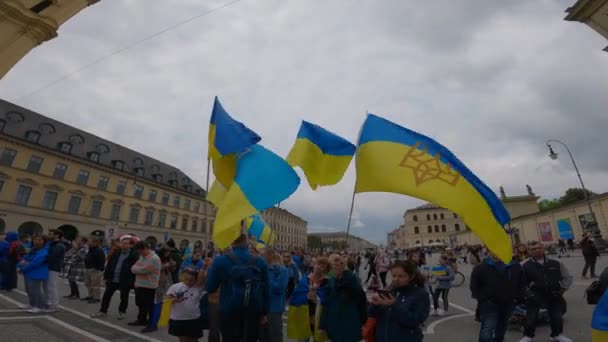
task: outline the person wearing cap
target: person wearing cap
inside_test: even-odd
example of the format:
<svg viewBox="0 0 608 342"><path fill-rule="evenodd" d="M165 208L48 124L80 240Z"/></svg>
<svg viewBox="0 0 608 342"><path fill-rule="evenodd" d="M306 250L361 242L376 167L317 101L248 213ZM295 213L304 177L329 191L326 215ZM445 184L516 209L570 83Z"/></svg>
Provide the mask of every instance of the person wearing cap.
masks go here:
<svg viewBox="0 0 608 342"><path fill-rule="evenodd" d="M64 233L60 230L56 229L51 231L51 240L48 245L48 265L49 273L47 287L48 285L48 302L49 310L55 311L59 304L59 296L57 282L60 273L63 267L66 250L65 244L63 240Z"/></svg>

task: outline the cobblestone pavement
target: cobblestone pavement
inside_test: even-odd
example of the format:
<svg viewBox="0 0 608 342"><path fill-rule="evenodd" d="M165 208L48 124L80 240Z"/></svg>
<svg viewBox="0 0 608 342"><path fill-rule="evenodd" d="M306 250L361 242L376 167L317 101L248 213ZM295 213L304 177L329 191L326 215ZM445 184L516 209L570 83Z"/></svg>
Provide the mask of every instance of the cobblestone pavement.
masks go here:
<svg viewBox="0 0 608 342"><path fill-rule="evenodd" d="M146 341L150 342L167 341L176 341L177 339L167 334L166 328L150 334L140 334L138 329L128 327L126 323L135 319L136 309L133 296L131 296L126 320L117 321L118 293L113 297L108 317L103 319L90 319L89 315L98 311L100 304L89 304L79 301L61 299L61 311L49 314L29 314L18 309L17 305L27 303L27 297L22 290L9 292L0 292L0 342L84 342L103 341L133 342ZM467 277L465 284L450 291L450 309L444 317L430 317L425 326L425 342L476 342L480 325L473 318L476 303L471 297L468 288L468 280L471 270L471 266L461 264L459 268ZM580 272L584 263L580 256L562 259L574 277L574 285L566 294L568 305L568 311L564 318L565 334L578 342L590 341L590 323L593 306L587 305L584 299L584 290L591 280L581 279ZM549 326L540 326L537 331L537 341L549 341ZM516 327L508 332L506 342L520 341L521 333ZM603 257L598 260L597 270L598 274L608 265L608 258ZM66 295L69 291L67 284L60 283L60 296ZM81 286L81 294L87 291Z"/></svg>

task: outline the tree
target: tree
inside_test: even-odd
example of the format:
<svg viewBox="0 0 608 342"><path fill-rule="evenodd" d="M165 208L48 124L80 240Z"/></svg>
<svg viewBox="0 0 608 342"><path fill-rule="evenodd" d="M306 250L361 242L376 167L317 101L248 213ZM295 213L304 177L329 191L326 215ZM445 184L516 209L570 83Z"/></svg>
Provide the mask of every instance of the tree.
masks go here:
<svg viewBox="0 0 608 342"><path fill-rule="evenodd" d="M538 204L539 210L541 211L545 211L553 209L558 207L561 205L559 200L557 199L542 199Z"/></svg>
<svg viewBox="0 0 608 342"><path fill-rule="evenodd" d="M572 203L586 199L585 198L585 192L583 189L579 188L571 188L567 190L563 196L559 198L559 203L560 205L564 205ZM590 198L597 195L596 194L588 190L587 189L587 193L589 197Z"/></svg>
<svg viewBox="0 0 608 342"><path fill-rule="evenodd" d="M321 249L323 246L323 244L320 237L312 235L308 235L307 238L307 244L308 248L315 249Z"/></svg>

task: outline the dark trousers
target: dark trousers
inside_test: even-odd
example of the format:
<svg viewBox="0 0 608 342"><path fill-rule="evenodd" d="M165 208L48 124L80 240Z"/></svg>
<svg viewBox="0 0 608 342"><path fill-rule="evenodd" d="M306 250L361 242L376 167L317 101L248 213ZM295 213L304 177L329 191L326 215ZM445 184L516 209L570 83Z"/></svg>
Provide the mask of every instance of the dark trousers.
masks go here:
<svg viewBox="0 0 608 342"><path fill-rule="evenodd" d="M365 282L367 284L371 278L372 276L372 275L376 274L376 272L375 268L370 267L370 268L367 278Z"/></svg>
<svg viewBox="0 0 608 342"><path fill-rule="evenodd" d="M582 272L582 276L585 277L587 273L588 270L590 270L591 276L594 277L596 276L595 271L595 266L597 258L595 257L584 257L585 261L585 264Z"/></svg>
<svg viewBox="0 0 608 342"><path fill-rule="evenodd" d="M138 308L138 312L137 321L144 323L148 323L151 317L154 306L155 293L155 289L141 288L135 288L135 301Z"/></svg>
<svg viewBox="0 0 608 342"><path fill-rule="evenodd" d="M382 286L384 289L387 285L386 281L387 273L389 272L380 272L379 275L382 285Z"/></svg>
<svg viewBox="0 0 608 342"><path fill-rule="evenodd" d="M529 300L526 302L527 306L526 317L524 328L524 335L533 338L535 334L535 330L537 323L538 313L542 303L546 304L550 319L551 333L551 338L562 334L563 330L563 321L562 317L563 313L564 301L562 297L553 297L542 301L536 300Z"/></svg>
<svg viewBox="0 0 608 342"><path fill-rule="evenodd" d="M511 314L512 309L511 305L505 304L499 305L489 302L484 302L479 304L481 317L481 326L479 336L479 342L503 342L508 325L508 320Z"/></svg>
<svg viewBox="0 0 608 342"><path fill-rule="evenodd" d="M434 309L437 310L438 308L438 300L441 295L442 301L443 299L444 309L446 311L448 311L449 305L448 299L449 289L441 289L437 288L434 290L433 297Z"/></svg>
<svg viewBox="0 0 608 342"><path fill-rule="evenodd" d="M119 312L125 314L128 306L129 296L130 289L125 287L121 288L119 283L107 282L106 284L106 288L104 292L101 304L100 312L107 313L110 303L115 291L120 290L120 297Z"/></svg>
<svg viewBox="0 0 608 342"><path fill-rule="evenodd" d="M68 280L68 281L70 288L70 294L71 296L80 297L79 288L79 287L76 281L72 280Z"/></svg>
<svg viewBox="0 0 608 342"><path fill-rule="evenodd" d="M249 313L243 312L231 313L221 312L220 315L222 342L257 342L259 337L259 332L262 314L258 313Z"/></svg>
<svg viewBox="0 0 608 342"><path fill-rule="evenodd" d="M3 275L3 290L7 290L9 291L14 289L17 288L17 263L13 261L9 260L6 264L5 268L5 272Z"/></svg>
<svg viewBox="0 0 608 342"><path fill-rule="evenodd" d="M220 321L219 304L215 303L209 303L208 307L209 329L209 333L208 342L221 342L221 337L220 333L221 329Z"/></svg>

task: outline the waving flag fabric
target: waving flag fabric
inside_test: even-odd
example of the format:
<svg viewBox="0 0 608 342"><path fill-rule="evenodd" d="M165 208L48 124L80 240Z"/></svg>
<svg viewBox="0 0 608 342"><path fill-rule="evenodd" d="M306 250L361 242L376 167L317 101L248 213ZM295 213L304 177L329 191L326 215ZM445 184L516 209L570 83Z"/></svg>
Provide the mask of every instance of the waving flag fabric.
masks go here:
<svg viewBox="0 0 608 342"><path fill-rule="evenodd" d="M235 175L237 154L243 151L247 148L261 141L261 137L242 123L232 118L222 106L218 98L215 97L209 128L208 144L209 146L208 154L213 163L213 168L216 178L226 187L230 186Z"/></svg>
<svg viewBox="0 0 608 342"><path fill-rule="evenodd" d="M454 155L446 148L430 138L369 113L361 130L358 145L356 161L357 178L356 183L356 192L387 192L403 194L423 199L454 212L459 215L470 228L486 245L491 250L505 262L510 262L512 250L511 242L503 227L511 218L501 202L493 192Z"/></svg>
<svg viewBox="0 0 608 342"><path fill-rule="evenodd" d="M259 214L254 214L246 219L246 226L248 230L249 235L254 237L258 243L268 246L272 245L273 241L272 240L273 235L271 229Z"/></svg>
<svg viewBox="0 0 608 342"><path fill-rule="evenodd" d="M604 342L608 341L608 290L604 292L602 297L596 306L592 318L592 342Z"/></svg>
<svg viewBox="0 0 608 342"><path fill-rule="evenodd" d="M293 166L298 166L302 168L312 189L316 189L320 185L330 185L337 184L342 178L351 161L356 149L355 145L343 138L330 132L319 126L303 120L295 143L286 159L289 164Z"/></svg>
<svg viewBox="0 0 608 342"><path fill-rule="evenodd" d="M279 156L259 145L254 145L246 152L241 154L237 161L236 176L217 212L214 228L214 241L219 234L223 236L222 242L216 241L218 247L223 248L227 247L224 243L230 239L234 240L241 232L230 228L240 223L243 219L269 208L286 199L295 192L300 182L299 178L293 169Z"/></svg>
<svg viewBox="0 0 608 342"><path fill-rule="evenodd" d="M216 179L212 184L212 185L207 195L207 200L208 200L217 207L221 207L220 206L223 201L225 197L227 192L225 187Z"/></svg>

